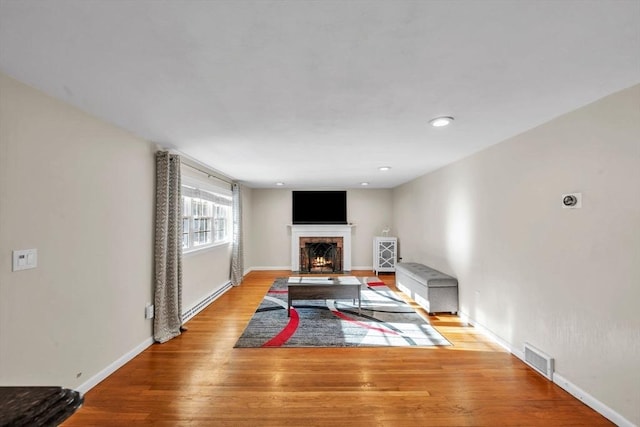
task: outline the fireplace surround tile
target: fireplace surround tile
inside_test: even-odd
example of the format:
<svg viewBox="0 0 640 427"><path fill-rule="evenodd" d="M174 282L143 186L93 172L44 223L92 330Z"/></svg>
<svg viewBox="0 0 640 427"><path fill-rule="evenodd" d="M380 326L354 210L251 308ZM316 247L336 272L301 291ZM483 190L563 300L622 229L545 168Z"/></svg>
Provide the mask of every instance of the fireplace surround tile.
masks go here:
<svg viewBox="0 0 640 427"><path fill-rule="evenodd" d="M300 240L303 238L315 238L317 239L342 237L342 271L346 272L351 271L351 237L353 225L316 224L314 225L290 225L291 229L291 270L297 273L300 269Z"/></svg>

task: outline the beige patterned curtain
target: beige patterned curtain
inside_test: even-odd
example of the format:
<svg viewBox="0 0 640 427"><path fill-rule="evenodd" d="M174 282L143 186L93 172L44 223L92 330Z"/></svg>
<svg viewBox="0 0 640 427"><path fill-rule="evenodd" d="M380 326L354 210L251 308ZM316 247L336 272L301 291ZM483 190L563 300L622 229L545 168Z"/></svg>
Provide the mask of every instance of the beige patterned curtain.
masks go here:
<svg viewBox="0 0 640 427"><path fill-rule="evenodd" d="M163 343L181 334L182 326L182 218L180 156L165 152L156 152L156 207L155 230L155 270L154 301L155 306L154 321L154 340Z"/></svg>
<svg viewBox="0 0 640 427"><path fill-rule="evenodd" d="M232 186L233 202L232 212L233 214L233 224L231 270L231 282L234 287L240 285L243 279L243 258L242 235L242 216L241 189L239 184L235 183Z"/></svg>

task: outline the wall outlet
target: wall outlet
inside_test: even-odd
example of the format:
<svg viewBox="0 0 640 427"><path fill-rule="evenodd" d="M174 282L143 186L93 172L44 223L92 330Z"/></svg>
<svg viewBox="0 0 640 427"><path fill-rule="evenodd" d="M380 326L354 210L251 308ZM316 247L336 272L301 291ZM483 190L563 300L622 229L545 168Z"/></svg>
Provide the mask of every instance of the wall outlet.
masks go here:
<svg viewBox="0 0 640 427"><path fill-rule="evenodd" d="M146 305L145 310L145 319L150 319L154 318L154 305L153 305L149 303L149 304Z"/></svg>

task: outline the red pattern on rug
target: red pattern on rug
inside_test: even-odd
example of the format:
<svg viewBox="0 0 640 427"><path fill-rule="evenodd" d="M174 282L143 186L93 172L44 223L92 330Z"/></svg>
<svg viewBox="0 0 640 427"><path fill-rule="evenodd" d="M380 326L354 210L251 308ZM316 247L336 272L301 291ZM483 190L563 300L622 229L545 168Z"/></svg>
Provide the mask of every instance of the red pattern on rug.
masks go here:
<svg viewBox="0 0 640 427"><path fill-rule="evenodd" d="M384 282L380 281L376 281L378 282L368 282L367 285L372 287L381 286L386 286Z"/></svg>
<svg viewBox="0 0 640 427"><path fill-rule="evenodd" d="M286 343L295 332L298 328L299 324L299 316L297 311L292 307L290 310L290 319L286 327L282 329L279 333L270 340L262 345L262 347L279 347Z"/></svg>
<svg viewBox="0 0 640 427"><path fill-rule="evenodd" d="M234 348L339 347L391 346L396 347L421 346L419 347L452 345L434 329L431 325L406 303L396 296L379 277L360 277L362 297L366 302L365 313L359 315L353 312L353 307L347 304L346 312L340 312L335 300L328 299L324 304L310 301L298 310L291 308L289 318L286 318L288 278L276 278L274 283L265 296ZM320 319L327 322L317 327L312 323ZM323 309L330 309L331 316L322 315ZM322 334L317 334L320 329L328 338L323 340ZM357 327L345 327L345 321ZM408 326L396 328L395 324ZM335 340L336 335L342 339Z"/></svg>

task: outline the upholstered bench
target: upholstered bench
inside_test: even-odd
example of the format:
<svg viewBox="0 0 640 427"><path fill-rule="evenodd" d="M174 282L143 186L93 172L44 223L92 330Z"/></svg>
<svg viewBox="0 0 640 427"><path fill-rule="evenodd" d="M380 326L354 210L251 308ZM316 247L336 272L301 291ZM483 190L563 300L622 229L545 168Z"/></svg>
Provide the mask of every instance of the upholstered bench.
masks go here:
<svg viewBox="0 0 640 427"><path fill-rule="evenodd" d="M456 315L458 311L458 283L457 279L448 275L419 263L411 262L397 263L395 274L396 287L416 301L421 306L430 314L440 312L449 312Z"/></svg>

